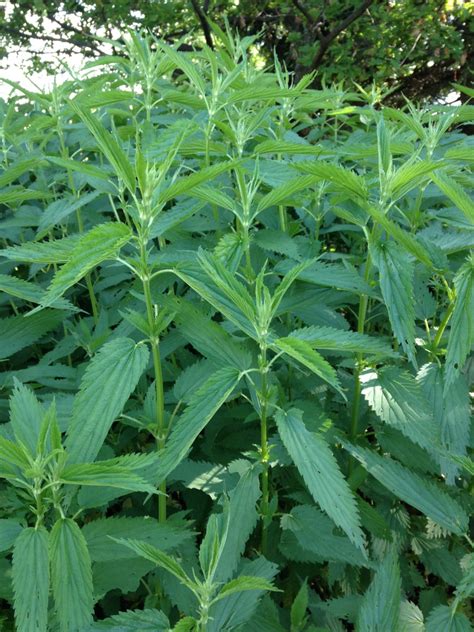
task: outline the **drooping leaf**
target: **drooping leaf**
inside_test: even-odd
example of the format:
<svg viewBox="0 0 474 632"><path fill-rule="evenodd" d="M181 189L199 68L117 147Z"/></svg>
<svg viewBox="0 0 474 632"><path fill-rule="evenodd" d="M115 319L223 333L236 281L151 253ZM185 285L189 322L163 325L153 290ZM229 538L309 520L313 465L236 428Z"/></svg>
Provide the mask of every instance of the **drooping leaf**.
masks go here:
<svg viewBox="0 0 474 632"><path fill-rule="evenodd" d="M343 530L354 545L364 551L364 535L360 526L360 519L355 499L339 468L338 464L331 450L322 436L308 431L302 419L302 412L296 409L292 409L287 412L279 411L275 417L281 438L292 459L304 480L313 498L335 523Z"/></svg>
<svg viewBox="0 0 474 632"><path fill-rule="evenodd" d="M20 534L22 532L23 528L19 521L13 518L7 518L5 519L0 519L0 551L5 551L11 548L17 538Z"/></svg>
<svg viewBox="0 0 474 632"><path fill-rule="evenodd" d="M441 630L444 632L472 632L472 627L466 615L461 612L457 612L444 605L439 605L430 612L426 620L426 632L440 632Z"/></svg>
<svg viewBox="0 0 474 632"><path fill-rule="evenodd" d="M368 354L372 354L385 357L395 357L399 354L393 351L388 342L379 337L365 335L356 332L339 330L331 327L325 327L311 326L296 330L291 333L291 337L306 341L313 347L317 349Z"/></svg>

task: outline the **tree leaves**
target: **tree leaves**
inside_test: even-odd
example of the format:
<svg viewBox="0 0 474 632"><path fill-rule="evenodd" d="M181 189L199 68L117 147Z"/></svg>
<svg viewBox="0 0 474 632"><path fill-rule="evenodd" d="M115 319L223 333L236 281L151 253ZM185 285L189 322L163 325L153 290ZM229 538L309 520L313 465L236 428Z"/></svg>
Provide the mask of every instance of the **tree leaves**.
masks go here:
<svg viewBox="0 0 474 632"><path fill-rule="evenodd" d="M96 457L113 422L120 413L136 385L148 362L149 353L145 345L137 345L130 338L116 338L103 346L88 366L81 383L80 391L75 397L72 417L66 442L70 462L88 462Z"/></svg>
<svg viewBox="0 0 474 632"><path fill-rule="evenodd" d="M364 551L365 547L365 540L360 525L360 519L355 499L339 468L336 460L325 440L319 435L308 431L304 424L301 411L297 409L292 409L287 412L278 412L275 418L282 441L303 478L313 498L335 523L343 530L354 545Z"/></svg>

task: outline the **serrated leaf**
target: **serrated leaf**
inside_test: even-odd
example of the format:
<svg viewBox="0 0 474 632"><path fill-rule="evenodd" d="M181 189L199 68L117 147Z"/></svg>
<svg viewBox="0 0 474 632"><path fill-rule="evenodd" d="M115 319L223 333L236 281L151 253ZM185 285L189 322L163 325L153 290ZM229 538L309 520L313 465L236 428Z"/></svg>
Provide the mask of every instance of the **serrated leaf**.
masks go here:
<svg viewBox="0 0 474 632"><path fill-rule="evenodd" d="M62 321L65 317L64 313L58 310L48 309L38 313L26 316L22 315L12 316L0 320L0 358L7 358L36 342L45 334L56 328Z"/></svg>
<svg viewBox="0 0 474 632"><path fill-rule="evenodd" d="M185 410L174 425L171 433L157 464L157 470L156 477L158 482L167 477L172 471L184 458L195 440L232 392L238 383L240 378L235 368L225 367L215 372L194 394Z"/></svg>
<svg viewBox="0 0 474 632"><path fill-rule="evenodd" d="M0 250L0 255L10 260L21 262L30 263L46 264L61 263L68 261L72 253L80 240L81 235L73 235L56 240L39 242L29 242Z"/></svg>
<svg viewBox="0 0 474 632"><path fill-rule="evenodd" d="M319 180L326 180L332 183L336 188L353 197L357 200L362 201L367 198L367 190L364 179L353 172L346 169L338 165L320 161L305 161L294 165L298 170L313 175Z"/></svg>
<svg viewBox="0 0 474 632"><path fill-rule="evenodd" d="M132 550L116 543L112 538L121 539L126 538L139 539L155 546L166 552L177 549L191 539L193 535L185 522L174 517L170 518L164 523L159 523L155 518L147 517L131 517L119 516L110 518L103 518L89 522L83 526L82 531L86 540L91 559L95 562L111 562L121 559L129 560L137 555Z"/></svg>
<svg viewBox="0 0 474 632"><path fill-rule="evenodd" d="M214 575L215 581L223 582L228 580L233 575L244 552L246 543L256 525L258 517L256 506L257 501L261 494L260 490L257 467L250 467L241 477L237 485L229 494L229 500L225 508L224 516L220 515L217 517L229 520L225 543L221 551Z"/></svg>
<svg viewBox="0 0 474 632"><path fill-rule="evenodd" d="M40 431L41 423L44 414L44 410L32 391L17 380L15 380L13 393L10 398L10 421L16 440L28 448L31 455L35 456L37 442Z"/></svg>
<svg viewBox="0 0 474 632"><path fill-rule="evenodd" d="M128 548L140 556L152 562L157 566L167 571L176 577L180 582L189 587L192 585L192 581L187 575L180 565L176 560L159 549L145 542L129 539L120 539L112 538L118 543Z"/></svg>
<svg viewBox="0 0 474 632"><path fill-rule="evenodd" d="M83 632L92 621L93 593L91 563L85 539L80 529L74 520L67 518L62 518L55 523L51 531L50 540L51 576L56 613L59 620L61 632Z"/></svg>
<svg viewBox="0 0 474 632"><path fill-rule="evenodd" d="M394 201L404 196L414 188L419 186L425 182L436 167L436 164L429 161L409 161L396 170L389 183L389 192L390 198Z"/></svg>
<svg viewBox="0 0 474 632"><path fill-rule="evenodd" d="M328 516L315 507L308 505L300 505L293 508L290 513L283 516L281 520L281 526L283 530L283 537L279 549L290 559L299 560L299 553L310 561L311 556L318 560L323 561L339 562L360 567L369 567L370 563L361 551L346 536L335 534L336 525Z"/></svg>
<svg viewBox="0 0 474 632"><path fill-rule="evenodd" d="M12 547L15 541L24 529L18 520L11 518L7 518L5 519L0 519L0 551L6 551Z"/></svg>
<svg viewBox="0 0 474 632"><path fill-rule="evenodd" d="M302 364L308 368L317 375L324 381L343 394L336 372L330 364L316 351L312 347L309 343L304 340L289 336L291 337L279 338L273 342L274 346Z"/></svg>
<svg viewBox="0 0 474 632"><path fill-rule="evenodd" d="M469 390L464 376L460 373L449 388L445 390L444 369L436 364L432 363L423 366L416 377L431 407L431 412L439 427L441 442L451 456L465 457L469 442L471 418L470 411ZM447 483L453 485L459 469L451 459L447 458L441 458L441 471L445 475Z"/></svg>
<svg viewBox="0 0 474 632"><path fill-rule="evenodd" d="M188 193L192 195L193 188L206 182L231 169L236 163L231 161L219 163L208 167L203 168L196 172L176 180L160 193L160 202L165 203L172 199L184 194ZM202 190L199 190L197 197L202 199Z"/></svg>
<svg viewBox="0 0 474 632"><path fill-rule="evenodd" d="M79 393L75 397L72 416L66 442L70 463L93 461L97 455L113 422L120 413L135 387L148 362L149 353L145 345L136 345L134 341L128 338L117 338L105 344L90 362L83 377Z"/></svg>
<svg viewBox="0 0 474 632"><path fill-rule="evenodd" d="M366 210L375 222L381 226L395 241L398 245L403 247L409 253L429 268L433 267L431 261L429 254L422 244L410 233L402 229L399 225L394 222L384 213L372 205L366 205ZM390 242L386 242L388 245ZM407 254L405 253L405 259Z"/></svg>
<svg viewBox="0 0 474 632"><path fill-rule="evenodd" d="M439 487L417 475L390 458L381 456L372 451L343 442L343 446L358 460L369 473L396 496L405 502L414 507L450 532L461 535L466 532L468 519L464 510L458 503Z"/></svg>
<svg viewBox="0 0 474 632"><path fill-rule="evenodd" d="M245 576L240 576L230 581L223 586L215 599L215 601L226 598L232 594L235 593L251 590L272 591L278 591L271 582L259 577Z"/></svg>
<svg viewBox="0 0 474 632"><path fill-rule="evenodd" d="M303 421L301 411L293 408L287 412L279 411L275 417L281 438L292 459L304 480L313 498L335 523L345 532L352 543L361 550L365 550L364 535L360 526L360 520L355 499L339 468L338 464L331 450L325 440L319 435L308 431Z"/></svg>
<svg viewBox="0 0 474 632"><path fill-rule="evenodd" d="M445 173L437 172L432 175L433 180L438 187L465 215L468 220L474 225L474 204L469 196L463 188L452 178Z"/></svg>
<svg viewBox="0 0 474 632"><path fill-rule="evenodd" d="M56 300L69 288L75 284L98 265L104 261L115 257L118 252L130 239L132 235L129 227L119 222L109 222L97 226L81 236L70 255L66 263L58 270L46 292L41 306L49 306Z"/></svg>
<svg viewBox="0 0 474 632"><path fill-rule="evenodd" d="M401 594L400 570L396 553L392 548L384 557L363 599L358 616L356 628L357 632L385 632L389 630L398 631Z"/></svg>
<svg viewBox="0 0 474 632"><path fill-rule="evenodd" d="M312 175L308 175L295 178L275 188L269 193L263 196L256 208L256 214L260 213L267 208L288 202L295 194L310 187L314 183L315 179Z"/></svg>
<svg viewBox="0 0 474 632"><path fill-rule="evenodd" d="M77 485L114 487L120 489L151 494L157 493L156 489L131 470L116 465L112 462L102 461L103 462L70 465L65 467L60 473L59 482L68 485Z"/></svg>
<svg viewBox="0 0 474 632"><path fill-rule="evenodd" d="M48 534L44 526L36 529L30 527L23 530L16 540L13 553L13 560L12 573L14 593L14 603L16 628L18 632L43 632L47 631L48 615L49 575L48 540Z"/></svg>
<svg viewBox="0 0 474 632"><path fill-rule="evenodd" d="M12 276L0 274L0 292L4 292L10 295L35 304L40 304L44 301L45 290L37 285L23 279ZM60 298L53 303L52 306L57 309L65 309L73 311L79 311L70 302L62 298Z"/></svg>
<svg viewBox="0 0 474 632"><path fill-rule="evenodd" d="M454 279L454 284L456 291L456 296L454 308L451 319L451 323L446 358L444 394L456 379L474 342L474 256L471 256L459 270Z"/></svg>
<svg viewBox="0 0 474 632"><path fill-rule="evenodd" d="M367 370L360 375L362 393L370 407L382 421L399 430L411 440L435 456L439 456L441 446L439 430L433 416L431 408L416 380L406 371L393 367L387 367L377 371Z"/></svg>
<svg viewBox="0 0 474 632"><path fill-rule="evenodd" d="M112 165L116 173L121 179L127 187L131 193L135 192L136 183L134 170L121 146L115 137L109 132L105 128L100 121L75 100L70 100L69 105L73 110L81 119L94 137L100 149Z"/></svg>
<svg viewBox="0 0 474 632"><path fill-rule="evenodd" d="M414 267L404 251L394 241L370 244L370 252L374 262L379 271L379 282L385 305L387 309L394 334L412 363L416 366L415 345L415 319L414 296Z"/></svg>
<svg viewBox="0 0 474 632"><path fill-rule="evenodd" d="M426 620L426 628L425 632L472 632L472 627L467 617L461 612L456 612L447 606L443 605L439 605L430 612Z"/></svg>
<svg viewBox="0 0 474 632"><path fill-rule="evenodd" d="M380 337L370 336L350 331L345 331L329 327L308 326L294 331L289 335L295 338L306 341L313 347L317 349L356 353L373 354L384 357L397 357L397 353L393 351L389 344Z"/></svg>
<svg viewBox="0 0 474 632"><path fill-rule="evenodd" d="M168 618L159 610L149 608L142 610L130 610L125 612L121 612L109 618L94 624L86 632L104 631L108 630L111 632L169 632L170 628L170 624Z"/></svg>

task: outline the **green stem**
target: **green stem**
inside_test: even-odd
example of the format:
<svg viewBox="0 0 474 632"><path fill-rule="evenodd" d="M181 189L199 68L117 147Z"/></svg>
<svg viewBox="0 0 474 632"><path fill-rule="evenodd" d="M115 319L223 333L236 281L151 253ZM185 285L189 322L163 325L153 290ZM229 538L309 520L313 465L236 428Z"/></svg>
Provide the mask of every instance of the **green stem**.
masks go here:
<svg viewBox="0 0 474 632"><path fill-rule="evenodd" d="M261 346L261 367L260 371L261 375L260 418L261 450L261 462L262 466L261 481L261 485L262 495L260 507L262 517L261 534L261 553L266 554L268 538L268 532L266 523L269 507L269 459L267 411L268 407L267 365L266 356L266 346Z"/></svg>
<svg viewBox="0 0 474 632"><path fill-rule="evenodd" d="M447 325L454 310L455 305L455 301L452 301L449 306L443 319L439 327L436 335L433 342L433 347L432 349L434 353L438 347Z"/></svg>
<svg viewBox="0 0 474 632"><path fill-rule="evenodd" d="M354 391L351 415L350 432L350 437L352 441L356 438L358 430L358 424L360 412L361 390L360 373L361 375L363 364L363 353L357 353L357 366L354 375ZM365 322L367 313L368 301L368 295L364 294L361 298L359 305L358 315L357 332L363 335L365 328ZM370 255L367 255L364 277L365 283L369 282L372 264L371 263ZM355 463L352 457L349 460L349 475L352 473Z"/></svg>
<svg viewBox="0 0 474 632"><path fill-rule="evenodd" d="M155 411L156 419L156 440L158 452L164 448L166 438L166 431L164 419L164 400L163 379L158 337L151 336L150 340L153 362L155 382L155 391L156 407ZM146 255L145 247L142 246L141 251L144 270L142 281L146 307L148 323L151 332L153 331L155 320ZM160 522L166 522L166 479L160 483L159 489L161 493L158 498L158 516Z"/></svg>

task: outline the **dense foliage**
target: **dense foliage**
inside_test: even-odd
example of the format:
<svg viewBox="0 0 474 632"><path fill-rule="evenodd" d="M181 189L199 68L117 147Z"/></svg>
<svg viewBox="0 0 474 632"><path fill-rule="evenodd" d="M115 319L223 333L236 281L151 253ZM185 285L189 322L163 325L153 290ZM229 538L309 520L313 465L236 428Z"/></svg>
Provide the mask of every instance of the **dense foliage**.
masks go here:
<svg viewBox="0 0 474 632"><path fill-rule="evenodd" d="M296 0L164 0L115 0L106 2L86 0L15 0L0 7L0 42L4 54L17 50L27 55L36 68L52 63L46 54L54 46L64 61L72 51L79 51L86 56L99 56L109 46L96 35L116 40L126 28L145 29L168 42L180 42L182 47L215 45L212 22L223 28L226 20L243 35L256 36L256 51L267 62L272 61L273 51L299 76L317 70L313 87L320 87L322 81L338 81L350 88L353 81L363 85L374 82L385 89L389 89L391 102L402 102L402 94L413 99L436 98L452 91L453 82L467 85L472 81L474 26L472 0Z"/></svg>
<svg viewBox="0 0 474 632"><path fill-rule="evenodd" d="M473 372L469 357L474 336L474 206L470 198L472 142L467 134L473 108L377 109L377 96L309 89L310 76L296 83L277 65L274 73L254 69L246 52L251 42L213 31L218 48L191 55L132 36L126 56L105 59L48 95L23 92L0 107L2 136L0 290L1 415L0 436L0 592L3 629L24 632L144 631L148 630L280 632L470 631L469 597L473 590L474 560L468 528L473 472L468 385Z"/></svg>

